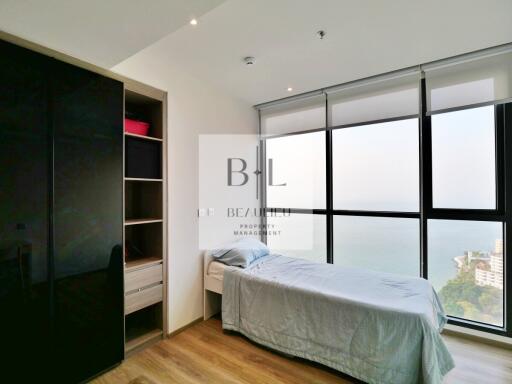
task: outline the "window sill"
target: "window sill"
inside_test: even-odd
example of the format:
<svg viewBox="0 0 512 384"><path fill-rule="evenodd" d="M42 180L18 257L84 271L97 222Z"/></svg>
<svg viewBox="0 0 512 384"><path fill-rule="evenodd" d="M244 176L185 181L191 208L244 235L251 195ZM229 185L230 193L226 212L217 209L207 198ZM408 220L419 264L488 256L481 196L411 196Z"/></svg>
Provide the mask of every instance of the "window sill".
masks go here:
<svg viewBox="0 0 512 384"><path fill-rule="evenodd" d="M493 334L477 330L466 328L459 326L451 324L447 324L442 332L443 335L452 336L456 336L469 339L483 343L501 347L512 350L512 339L504 336Z"/></svg>

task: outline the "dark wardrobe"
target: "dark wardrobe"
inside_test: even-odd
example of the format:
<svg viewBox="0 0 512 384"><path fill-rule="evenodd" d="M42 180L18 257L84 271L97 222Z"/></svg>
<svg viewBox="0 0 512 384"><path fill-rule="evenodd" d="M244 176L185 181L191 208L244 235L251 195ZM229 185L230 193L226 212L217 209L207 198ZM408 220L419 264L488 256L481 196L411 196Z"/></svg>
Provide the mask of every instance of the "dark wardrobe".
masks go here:
<svg viewBox="0 0 512 384"><path fill-rule="evenodd" d="M122 239L123 221L123 84L119 82L14 45L0 41L0 340L3 356L0 360L1 381L21 383L48 380L55 383L71 383L82 382L121 362L124 354L123 271Z"/></svg>

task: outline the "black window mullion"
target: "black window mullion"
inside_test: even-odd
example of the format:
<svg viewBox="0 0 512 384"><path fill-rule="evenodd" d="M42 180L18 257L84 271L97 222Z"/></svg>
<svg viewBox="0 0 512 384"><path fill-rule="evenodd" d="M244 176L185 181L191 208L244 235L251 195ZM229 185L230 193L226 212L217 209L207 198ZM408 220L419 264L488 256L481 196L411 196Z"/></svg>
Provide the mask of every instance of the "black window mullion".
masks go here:
<svg viewBox="0 0 512 384"><path fill-rule="evenodd" d="M387 211L373 211L351 210L346 210L334 209L329 212L333 215L342 216L355 216L376 217L399 218L420 218L420 213L416 212Z"/></svg>
<svg viewBox="0 0 512 384"><path fill-rule="evenodd" d="M512 250L512 155L506 149L512 148L512 135L510 134L512 127L512 104L501 105L496 108L496 114L498 122L497 128L499 133L503 138L503 145L500 145L503 156L503 173L504 177L502 186L503 202L502 200L505 216L504 241L504 315L504 325L507 336L512 337L512 264L508 258L509 250Z"/></svg>
<svg viewBox="0 0 512 384"><path fill-rule="evenodd" d="M427 215L429 219L452 220L461 220L484 221L504 221L506 218L505 214L498 213L495 211L466 210L463 209L434 209Z"/></svg>
<svg viewBox="0 0 512 384"><path fill-rule="evenodd" d="M333 178L332 163L333 159L332 154L332 131L328 130L326 133L326 184L327 182L326 191L327 196L326 200L327 216L326 214L327 250L327 263L333 263L333 218L332 214L333 206ZM326 103L326 112L328 107Z"/></svg>
<svg viewBox="0 0 512 384"><path fill-rule="evenodd" d="M427 107L426 100L427 100L425 79L422 78L420 84L420 107L419 130L420 160L419 158L420 166L420 233L420 276L428 280L428 215L432 210L432 154L431 131L431 117L427 115Z"/></svg>
<svg viewBox="0 0 512 384"><path fill-rule="evenodd" d="M496 212L499 213L504 214L506 209L505 198L505 150L506 146L505 139L505 111L506 105L497 105L495 108L495 169L496 191Z"/></svg>

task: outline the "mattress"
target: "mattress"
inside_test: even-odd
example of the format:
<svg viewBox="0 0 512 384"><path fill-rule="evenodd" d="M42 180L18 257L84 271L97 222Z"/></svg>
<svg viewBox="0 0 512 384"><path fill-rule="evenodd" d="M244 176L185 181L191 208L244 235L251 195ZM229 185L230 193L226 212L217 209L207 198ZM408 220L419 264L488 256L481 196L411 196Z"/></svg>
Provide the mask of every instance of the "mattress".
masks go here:
<svg viewBox="0 0 512 384"><path fill-rule="evenodd" d="M217 261L213 261L209 264L207 274L211 277L220 281L223 281L224 273L225 268L226 269L227 265L223 263Z"/></svg>

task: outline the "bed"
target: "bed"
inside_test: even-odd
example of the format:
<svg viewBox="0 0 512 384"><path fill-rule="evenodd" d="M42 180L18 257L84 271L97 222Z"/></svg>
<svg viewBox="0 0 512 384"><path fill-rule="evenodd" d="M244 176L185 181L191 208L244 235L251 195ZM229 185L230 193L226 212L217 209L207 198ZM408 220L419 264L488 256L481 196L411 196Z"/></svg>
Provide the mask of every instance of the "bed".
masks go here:
<svg viewBox="0 0 512 384"><path fill-rule="evenodd" d="M423 279L342 267L271 254L258 260L245 269L222 265L207 255L205 259L205 290L217 300L210 308L212 312L222 306L223 329L238 332L260 344L279 351L323 364L369 383L403 384L410 383L441 384L443 376L455 365L440 335L442 329L446 322L446 318L438 298L429 282ZM205 318L210 312L206 312L206 298L205 294Z"/></svg>

